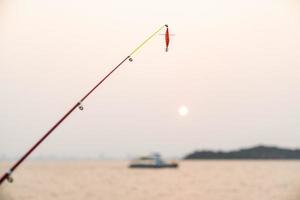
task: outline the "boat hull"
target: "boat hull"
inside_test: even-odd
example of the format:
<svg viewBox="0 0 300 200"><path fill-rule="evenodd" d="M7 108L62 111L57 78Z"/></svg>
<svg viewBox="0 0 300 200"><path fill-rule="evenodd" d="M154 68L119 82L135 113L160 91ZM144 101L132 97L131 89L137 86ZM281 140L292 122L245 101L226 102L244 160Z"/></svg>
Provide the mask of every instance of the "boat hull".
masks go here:
<svg viewBox="0 0 300 200"><path fill-rule="evenodd" d="M130 163L129 168L157 168L155 169L160 168L177 168L178 166L178 164L176 163L172 164L174 163L170 164L164 164L160 165L142 164L131 164Z"/></svg>

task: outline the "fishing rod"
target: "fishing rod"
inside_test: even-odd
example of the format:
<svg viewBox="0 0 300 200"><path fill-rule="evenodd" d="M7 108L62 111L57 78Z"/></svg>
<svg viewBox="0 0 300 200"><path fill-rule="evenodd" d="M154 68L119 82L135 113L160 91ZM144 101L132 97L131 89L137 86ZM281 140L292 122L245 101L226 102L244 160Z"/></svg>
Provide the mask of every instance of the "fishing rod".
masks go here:
<svg viewBox="0 0 300 200"><path fill-rule="evenodd" d="M5 173L3 175L0 180L0 186L6 179L9 183L13 182L12 174L20 164L22 164L25 159L47 138L71 113L77 108L81 110L85 109L84 108L82 104L87 97L92 93L116 70L126 61L128 60L131 62L133 61L132 56L138 52L145 44L164 28L166 28L165 38L166 46L166 51L168 51L169 41L169 36L168 25L163 25L152 34L142 43L136 48L126 57L115 67L103 78L86 94L57 122L53 125L53 127L48 130L25 154Z"/></svg>

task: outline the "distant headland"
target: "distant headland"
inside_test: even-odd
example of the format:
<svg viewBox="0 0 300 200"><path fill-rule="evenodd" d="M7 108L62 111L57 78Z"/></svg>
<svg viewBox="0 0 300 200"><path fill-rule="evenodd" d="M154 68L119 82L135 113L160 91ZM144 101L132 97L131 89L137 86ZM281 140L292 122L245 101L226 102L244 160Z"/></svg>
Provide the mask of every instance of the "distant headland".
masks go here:
<svg viewBox="0 0 300 200"><path fill-rule="evenodd" d="M187 160L200 159L300 159L300 149L293 149L281 148L273 146L269 146L259 145L260 146L256 146L249 148L244 148L239 150L231 151L209 151L205 150L201 151L196 151L185 156L183 159Z"/></svg>

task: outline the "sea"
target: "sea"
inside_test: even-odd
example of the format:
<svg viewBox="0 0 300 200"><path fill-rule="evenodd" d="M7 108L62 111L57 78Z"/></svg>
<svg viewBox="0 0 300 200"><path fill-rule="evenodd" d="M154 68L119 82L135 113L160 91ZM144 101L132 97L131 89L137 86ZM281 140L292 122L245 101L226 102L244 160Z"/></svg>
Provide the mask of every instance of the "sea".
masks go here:
<svg viewBox="0 0 300 200"><path fill-rule="evenodd" d="M228 200L300 200L300 161L268 160L269 161L245 160L202 160L200 161L180 161L178 169L132 169L128 168L128 161L27 161L13 174L14 182L10 183L6 182L0 186L0 200L103 200ZM3 173L10 163L2 162L0 165L0 171Z"/></svg>

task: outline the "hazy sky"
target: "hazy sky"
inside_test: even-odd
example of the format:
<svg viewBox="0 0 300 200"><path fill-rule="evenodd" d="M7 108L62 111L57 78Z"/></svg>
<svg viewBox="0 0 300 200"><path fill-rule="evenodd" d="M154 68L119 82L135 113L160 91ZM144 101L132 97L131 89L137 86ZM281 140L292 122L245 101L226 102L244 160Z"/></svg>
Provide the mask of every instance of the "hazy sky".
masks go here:
<svg viewBox="0 0 300 200"><path fill-rule="evenodd" d="M12 157L20 156L39 138L102 77L125 57L141 42L156 29L166 23L170 25L170 32L175 33L171 40L169 52L165 54L163 36L157 36L138 54L133 58L135 62L128 62L118 71L84 103L85 111L76 110L72 116L34 153L33 157L52 155L56 156L123 157L132 156L157 151L166 156L182 156L196 149L231 149L259 144L271 144L289 147L300 147L300 11L300 2L295 0L224 0L166 1L156 0L150 1L130 0L126 1L40 0L0 0L0 89L1 93L0 132L0 154ZM189 114L183 117L178 115L178 108L185 104L189 110Z"/></svg>

